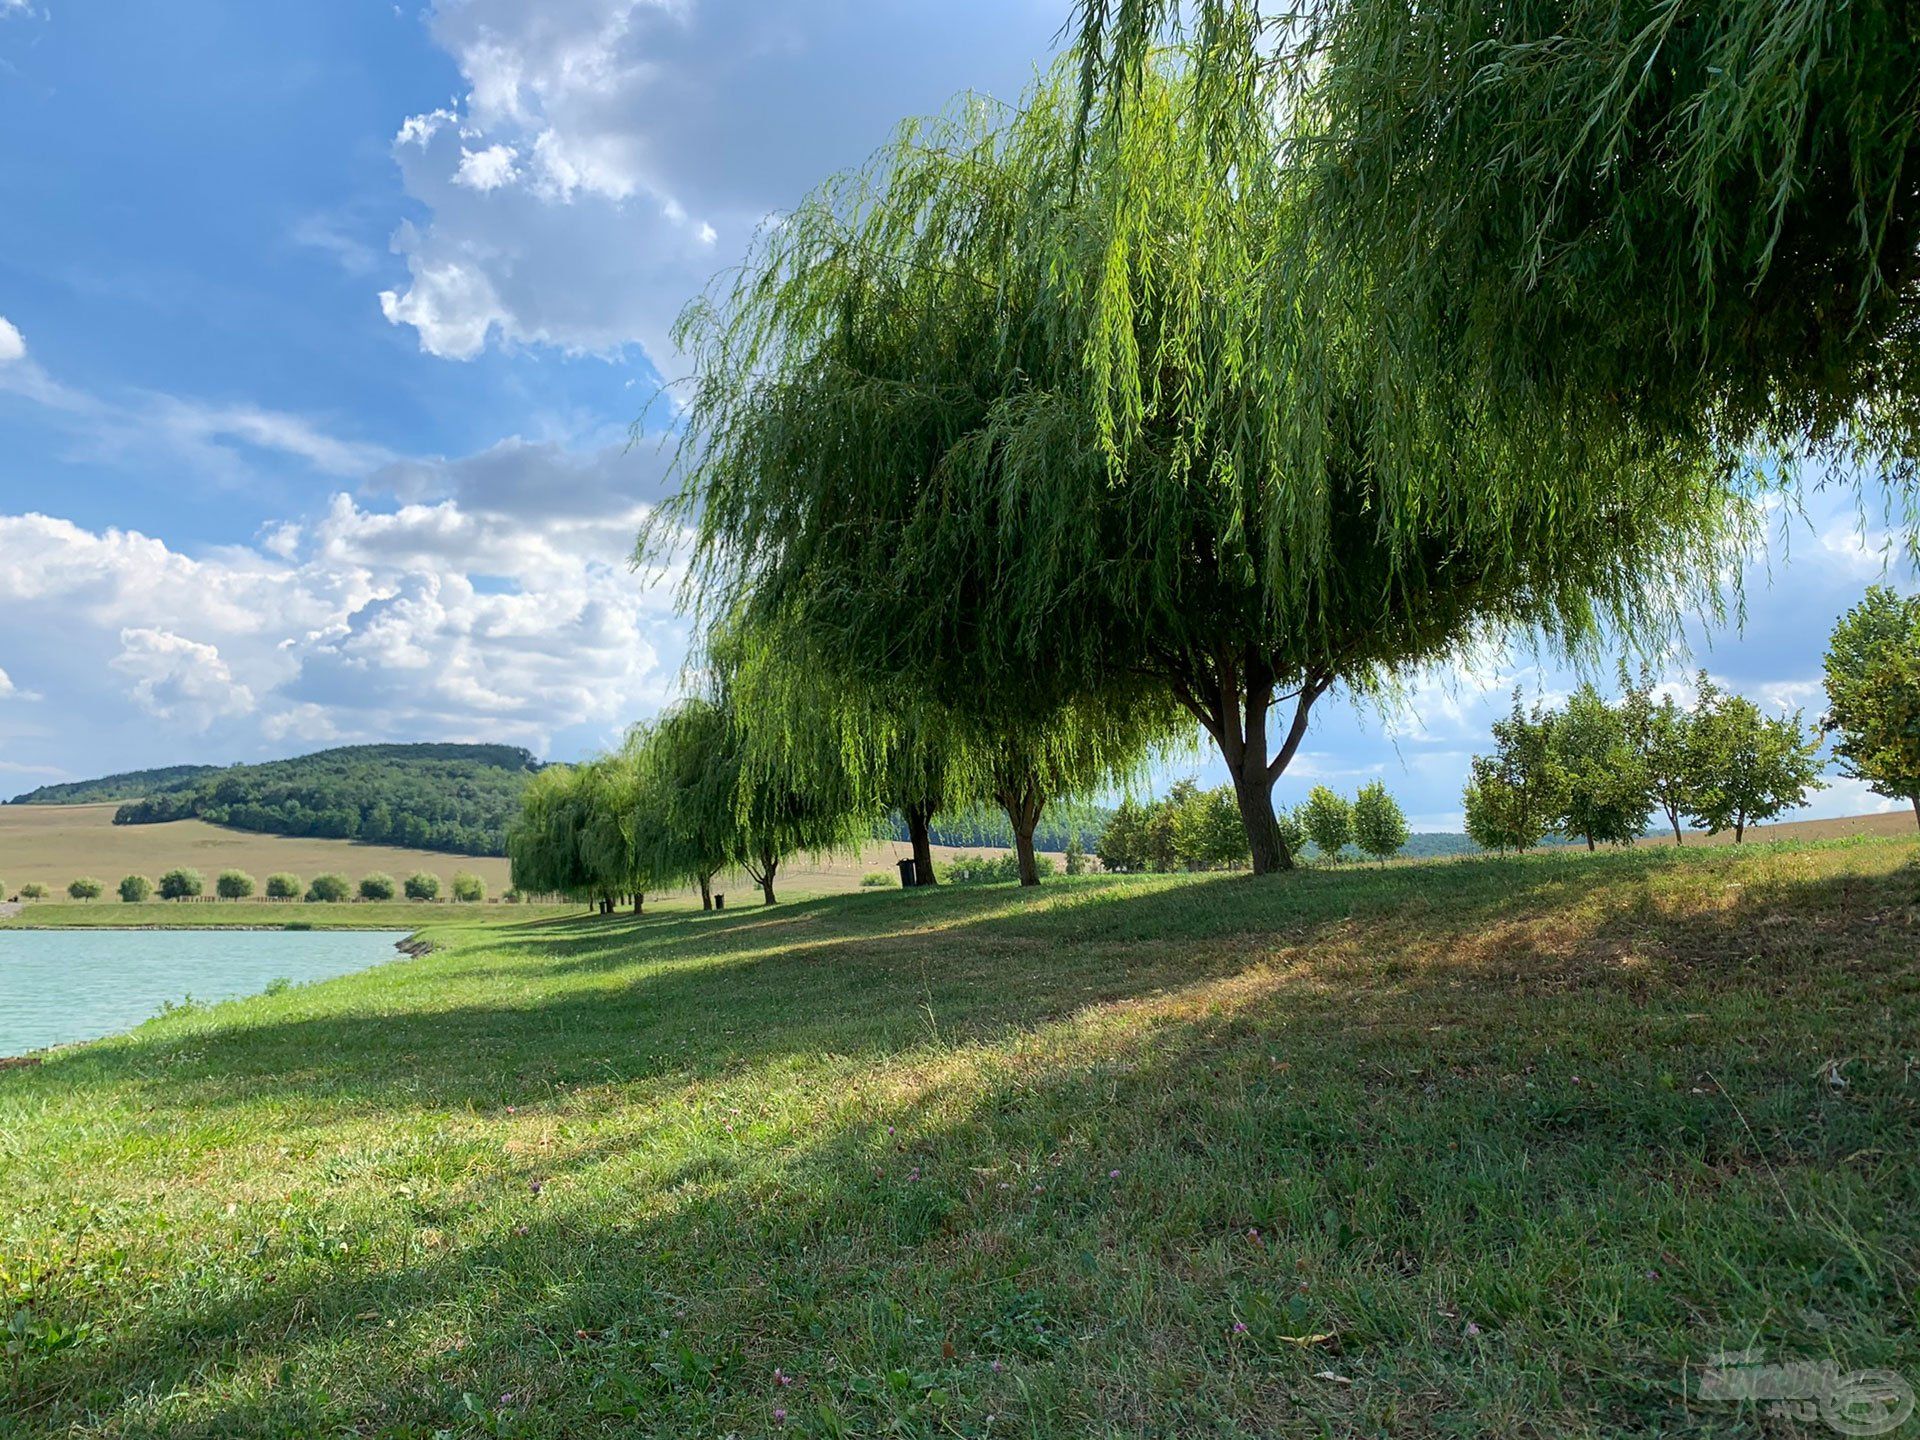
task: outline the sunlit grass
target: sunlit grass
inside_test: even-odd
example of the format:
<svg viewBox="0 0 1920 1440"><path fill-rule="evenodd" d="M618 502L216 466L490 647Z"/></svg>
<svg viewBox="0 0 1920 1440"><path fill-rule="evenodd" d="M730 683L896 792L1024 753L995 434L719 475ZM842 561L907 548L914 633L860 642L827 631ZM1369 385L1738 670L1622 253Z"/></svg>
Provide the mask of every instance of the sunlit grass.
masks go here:
<svg viewBox="0 0 1920 1440"><path fill-rule="evenodd" d="M1740 1433L1755 1418L1686 1399L1687 1367L1726 1347L1919 1373L1913 1284L1920 1211L1920 879L1911 842L1869 844L1450 862L1272 878L1156 878L858 895L764 910L429 929L443 949L358 976L184 1014L0 1077L0 1269L22 1336L0 1392L0 1435L860 1435Z"/></svg>

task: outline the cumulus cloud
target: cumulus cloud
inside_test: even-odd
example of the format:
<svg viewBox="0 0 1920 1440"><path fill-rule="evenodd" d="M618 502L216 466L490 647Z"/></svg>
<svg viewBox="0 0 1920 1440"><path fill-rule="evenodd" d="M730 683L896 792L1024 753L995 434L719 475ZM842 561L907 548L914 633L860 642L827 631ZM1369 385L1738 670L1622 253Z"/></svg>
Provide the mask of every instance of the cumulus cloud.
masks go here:
<svg viewBox="0 0 1920 1440"><path fill-rule="evenodd" d="M756 226L836 170L861 162L903 118L938 110L965 88L1017 95L1058 34L1059 6L1034 0L986 0L971 6L903 6L883 0L804 8L777 0L571 0L532 7L513 0L438 0L431 33L457 64L468 88L458 105L401 119L392 149L408 192L429 211L424 224L400 224L392 243L408 269L406 282L379 295L387 320L416 329L422 349L444 358L471 359L491 342L606 354L637 343L664 373L672 367L666 338L673 317L725 258L742 252Z"/></svg>
<svg viewBox="0 0 1920 1440"><path fill-rule="evenodd" d="M82 733L112 736L121 753L203 755L215 743L243 756L310 742L403 738L504 739L545 751L560 732L612 735L666 701L675 686L685 643L668 576L631 573L626 554L660 478L652 450L570 453L559 447L511 440L471 458L389 465L372 473L359 493L336 492L320 514L266 524L256 543L190 556L149 535L117 529L94 530L42 514L0 516L0 610L9 615L9 660L45 681L75 733L44 736L43 750L69 768ZM10 679L0 678L0 696L19 695Z"/></svg>
<svg viewBox="0 0 1920 1440"><path fill-rule="evenodd" d="M24 359L26 355L26 344L20 331L4 316L0 316L0 365Z"/></svg>

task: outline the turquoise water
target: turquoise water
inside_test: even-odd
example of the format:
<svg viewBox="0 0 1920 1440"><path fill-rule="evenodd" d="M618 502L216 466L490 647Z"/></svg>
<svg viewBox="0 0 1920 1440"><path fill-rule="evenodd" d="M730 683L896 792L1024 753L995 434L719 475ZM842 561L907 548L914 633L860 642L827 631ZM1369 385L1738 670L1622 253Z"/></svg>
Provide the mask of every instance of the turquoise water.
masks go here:
<svg viewBox="0 0 1920 1440"><path fill-rule="evenodd" d="M395 944L408 932L342 931L290 931L90 930L0 931L0 1058L46 1046L96 1038L123 1031L189 995L197 1001L212 1001L260 992L279 978L297 983L352 972L396 958Z"/></svg>

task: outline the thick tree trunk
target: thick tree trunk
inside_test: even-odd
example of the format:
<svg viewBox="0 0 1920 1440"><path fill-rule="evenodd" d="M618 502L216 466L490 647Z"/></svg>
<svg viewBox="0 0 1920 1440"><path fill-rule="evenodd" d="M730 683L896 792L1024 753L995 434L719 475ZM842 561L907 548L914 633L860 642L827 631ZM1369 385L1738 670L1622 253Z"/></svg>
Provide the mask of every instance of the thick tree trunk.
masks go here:
<svg viewBox="0 0 1920 1440"><path fill-rule="evenodd" d="M1039 880L1033 836L1044 807L1045 799L1029 790L1021 793L1003 793L1000 798L1014 834L1020 885L1037 887Z"/></svg>
<svg viewBox="0 0 1920 1440"><path fill-rule="evenodd" d="M643 914L644 895L641 893L635 893L633 897L632 913L637 916Z"/></svg>
<svg viewBox="0 0 1920 1440"><path fill-rule="evenodd" d="M917 805L906 808L905 816L915 867L917 885L933 885L937 883L931 852L930 826L933 810L930 805Z"/></svg>
<svg viewBox="0 0 1920 1440"><path fill-rule="evenodd" d="M763 904L770 905L776 903L774 882L778 864L777 857L769 853L762 856L762 871L758 877L763 893Z"/></svg>
<svg viewBox="0 0 1920 1440"><path fill-rule="evenodd" d="M1278 750L1270 754L1266 722L1275 698L1276 678L1269 658L1249 651L1241 656L1225 655L1195 659L1187 673L1176 678L1176 695L1213 737L1234 783L1236 798L1246 832L1253 874L1259 875L1293 869L1293 859L1279 833L1272 801L1272 788L1289 765L1305 735L1312 705L1332 683L1331 676L1308 675L1291 697L1296 703L1292 720Z"/></svg>
<svg viewBox="0 0 1920 1440"><path fill-rule="evenodd" d="M1920 793L1916 793L1911 799L1916 821L1916 826L1920 828Z"/></svg>
<svg viewBox="0 0 1920 1440"><path fill-rule="evenodd" d="M704 874L699 877L699 885L702 901L702 910L709 911L714 909L711 888L711 874Z"/></svg>

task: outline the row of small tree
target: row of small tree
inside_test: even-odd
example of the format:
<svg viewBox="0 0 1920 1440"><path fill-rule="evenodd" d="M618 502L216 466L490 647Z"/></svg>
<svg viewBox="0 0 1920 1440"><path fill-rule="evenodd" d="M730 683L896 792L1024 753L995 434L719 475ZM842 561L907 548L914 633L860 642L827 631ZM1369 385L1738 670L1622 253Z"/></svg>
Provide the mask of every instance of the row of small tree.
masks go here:
<svg viewBox="0 0 1920 1440"><path fill-rule="evenodd" d="M155 897L172 901L202 898L206 889L205 878L197 869L178 867L163 873L157 882L142 874L129 874L120 880L116 892L123 903L143 903ZM303 897L310 902L342 902L354 896L356 888L344 874L325 873L304 886L300 877L286 871L268 875L263 894L271 900L295 900ZM439 876L426 872L416 872L397 884L391 876L376 871L361 878L356 891L362 900L393 900L398 893L414 901L435 901L442 891ZM254 877L241 869L222 870L214 881L214 893L220 900L244 900L254 896L258 887ZM451 896L460 903L479 903L486 898L485 881L470 872L458 872L451 881ZM67 893L75 900L89 901L100 898L106 888L99 879L79 876L67 886Z"/></svg>
<svg viewBox="0 0 1920 1440"><path fill-rule="evenodd" d="M1110 820L1097 850L1104 868L1118 872L1198 871L1249 868L1251 854L1234 791L1229 785L1203 791L1191 778L1176 782L1162 799L1145 802L1125 799ZM1403 812L1381 781L1370 782L1350 801L1325 786L1316 786L1299 808L1275 812L1282 839L1290 854L1298 854L1309 839L1326 858L1337 860L1350 843L1376 859L1388 859L1405 846L1409 833Z"/></svg>
<svg viewBox="0 0 1920 1440"><path fill-rule="evenodd" d="M1811 791L1822 788L1819 734L1796 712L1789 716L1769 716L1751 699L1718 688L1702 670L1695 679L1693 703L1685 707L1671 692L1657 696L1645 671L1636 684L1622 671L1620 699L1610 702L1591 683L1583 684L1560 708L1524 707L1516 690L1512 712L1493 726L1496 753L1474 758L1464 796L1466 833L1485 849L1527 850L1551 835L1597 844L1630 844L1644 835L1657 812L1680 843L1686 827L1733 832L1737 844L1749 826L1804 804Z"/></svg>

